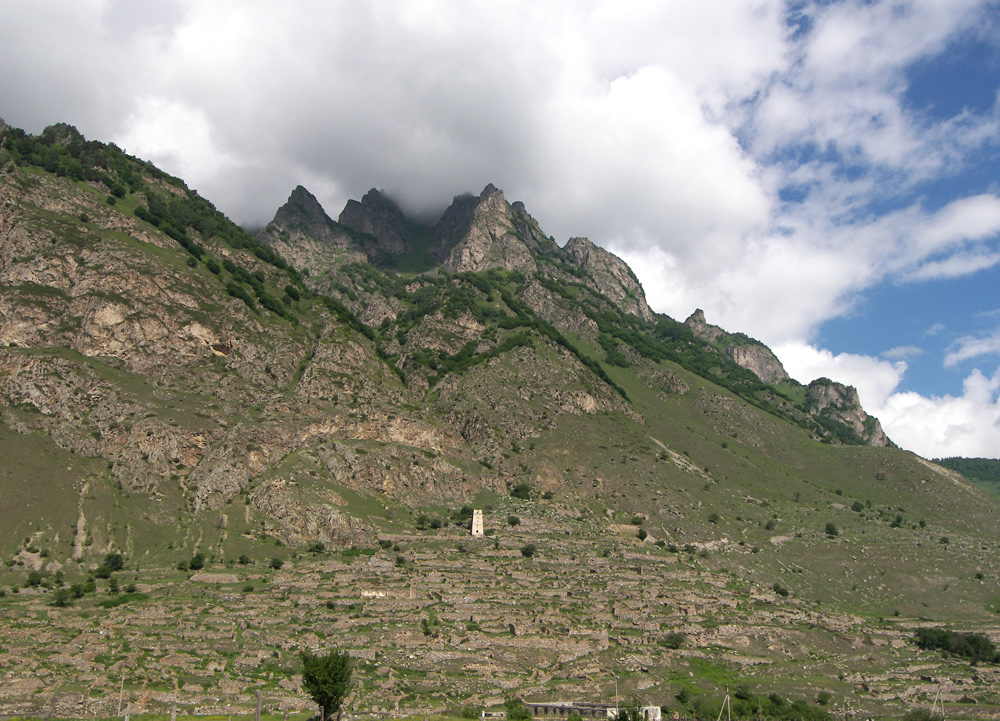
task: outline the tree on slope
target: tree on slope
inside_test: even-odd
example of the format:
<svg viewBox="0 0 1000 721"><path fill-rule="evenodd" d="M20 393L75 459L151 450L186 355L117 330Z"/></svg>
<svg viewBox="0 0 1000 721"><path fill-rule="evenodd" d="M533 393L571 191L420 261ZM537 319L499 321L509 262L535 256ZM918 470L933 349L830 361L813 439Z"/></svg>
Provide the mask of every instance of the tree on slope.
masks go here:
<svg viewBox="0 0 1000 721"><path fill-rule="evenodd" d="M306 650L301 653L303 668L303 687L322 710L322 721L326 721L335 711L340 719L341 705L350 688L352 671L349 654L333 650L324 655L315 655Z"/></svg>

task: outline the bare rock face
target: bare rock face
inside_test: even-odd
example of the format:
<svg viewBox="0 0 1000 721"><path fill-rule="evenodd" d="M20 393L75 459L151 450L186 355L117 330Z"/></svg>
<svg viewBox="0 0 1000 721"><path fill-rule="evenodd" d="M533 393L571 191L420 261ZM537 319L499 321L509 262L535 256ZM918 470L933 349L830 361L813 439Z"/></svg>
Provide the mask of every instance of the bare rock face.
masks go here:
<svg viewBox="0 0 1000 721"><path fill-rule="evenodd" d="M537 265L526 239L519 233L514 221L514 211L506 201L503 194L491 184L484 189L471 211L468 227L456 244L452 246L440 267L447 272L476 272L496 268L532 273L537 272ZM458 223L461 214L469 214L468 200L461 200L455 214L447 220L456 230L461 227ZM447 243L443 243L439 249L446 247Z"/></svg>
<svg viewBox="0 0 1000 721"><path fill-rule="evenodd" d="M276 522L268 527L268 531L290 544L302 544L308 540L315 539L341 547L348 546L363 539L370 529L362 522L335 507L334 499L319 497L284 479L280 478L261 483L247 498L254 507Z"/></svg>
<svg viewBox="0 0 1000 721"><path fill-rule="evenodd" d="M733 345L727 348L727 353L738 365L751 371L767 384L778 384L789 377L779 359L765 346L761 344L750 344L748 345Z"/></svg>
<svg viewBox="0 0 1000 721"><path fill-rule="evenodd" d="M685 321L685 325L690 328L697 338L710 342L714 342L725 335L725 331L720 327L708 324L703 310L698 307Z"/></svg>
<svg viewBox="0 0 1000 721"><path fill-rule="evenodd" d="M340 224L355 231L371 235L376 239L379 253L402 255L410 252L411 248L408 240L409 232L407 220L396 204L377 189L373 188L364 195L361 201L349 200L338 218Z"/></svg>
<svg viewBox="0 0 1000 721"><path fill-rule="evenodd" d="M433 232L433 239L432 254L436 262L441 262L447 259L451 251L467 234L474 220L475 212L481 198L468 193L453 197L452 203L445 211L435 226Z"/></svg>
<svg viewBox="0 0 1000 721"><path fill-rule="evenodd" d="M571 238L564 249L573 264L588 272L593 279L597 290L612 300L623 310L651 322L654 316L646 301L643 289L635 275L625 262L613 254L584 238Z"/></svg>
<svg viewBox="0 0 1000 721"><path fill-rule="evenodd" d="M350 232L327 215L315 197L301 185L292 190L288 200L276 213L274 219L258 233L262 241L270 245L284 258L300 269L308 270L315 275L320 275L323 271L346 262L365 261L377 252L374 239Z"/></svg>
<svg viewBox="0 0 1000 721"><path fill-rule="evenodd" d="M752 372L765 383L777 384L789 378L781 362L767 346L742 334L731 334L719 327L707 323L703 309L699 308L684 322L697 337L711 343L718 343L729 357L740 366Z"/></svg>
<svg viewBox="0 0 1000 721"><path fill-rule="evenodd" d="M892 443L883 430L877 418L867 414L862 407L856 388L832 381L826 378L820 378L809 384L807 391L807 402L813 415L830 418L846 425L861 439L868 445L876 447L893 447Z"/></svg>

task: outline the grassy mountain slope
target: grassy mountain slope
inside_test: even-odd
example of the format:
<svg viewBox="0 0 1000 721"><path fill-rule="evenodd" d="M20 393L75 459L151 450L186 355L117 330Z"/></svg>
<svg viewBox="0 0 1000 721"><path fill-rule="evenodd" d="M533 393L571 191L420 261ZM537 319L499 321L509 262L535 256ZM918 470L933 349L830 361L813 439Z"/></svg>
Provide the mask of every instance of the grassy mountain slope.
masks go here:
<svg viewBox="0 0 1000 721"><path fill-rule="evenodd" d="M364 677L351 708L440 710L458 700L490 706L514 692L537 698L606 699L616 673L625 689L669 706L680 687L711 689L738 683L812 700L818 688L835 694L837 711L887 712L900 699L917 704L934 673L954 703L969 694L985 707L997 703L995 668L969 669L908 644L913 627L943 623L997 635L999 502L948 470L896 449L851 445L809 413L804 398L769 385L686 327L666 317L646 318L621 268L577 242L573 258L545 239L523 210L485 192L482 232L447 236L448 258L513 258L524 267L400 275L341 253L328 273L305 276L233 224L174 177L59 125L36 138L5 130L0 158L0 487L6 522L0 538L0 606L11 623L0 631L0 709L11 714L49 708L107 712L126 668L130 697L156 710L175 702L223 712L246 703L247 689L261 688L271 704L303 709L304 696L293 673L298 647L349 646ZM486 509L490 538L473 542L464 529L472 506ZM107 554L123 553L126 569L102 576ZM145 597L120 595L127 583Z"/></svg>

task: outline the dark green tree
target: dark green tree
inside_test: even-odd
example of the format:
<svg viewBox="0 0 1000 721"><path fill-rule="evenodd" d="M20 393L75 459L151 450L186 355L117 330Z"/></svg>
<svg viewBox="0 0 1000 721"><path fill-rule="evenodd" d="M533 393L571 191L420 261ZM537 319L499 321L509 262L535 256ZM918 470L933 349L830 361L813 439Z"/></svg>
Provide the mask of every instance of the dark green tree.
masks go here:
<svg viewBox="0 0 1000 721"><path fill-rule="evenodd" d="M341 705L350 688L352 669L348 653L332 650L325 655L314 655L308 650L301 651L303 687L322 710L322 721L326 721L335 711L340 719Z"/></svg>
<svg viewBox="0 0 1000 721"><path fill-rule="evenodd" d="M530 710L526 707L524 703L518 699L514 698L508 698L505 703L506 718L510 721L528 721L532 718Z"/></svg>
<svg viewBox="0 0 1000 721"><path fill-rule="evenodd" d="M616 717L618 721L645 721L641 703L637 697L632 696L619 705Z"/></svg>

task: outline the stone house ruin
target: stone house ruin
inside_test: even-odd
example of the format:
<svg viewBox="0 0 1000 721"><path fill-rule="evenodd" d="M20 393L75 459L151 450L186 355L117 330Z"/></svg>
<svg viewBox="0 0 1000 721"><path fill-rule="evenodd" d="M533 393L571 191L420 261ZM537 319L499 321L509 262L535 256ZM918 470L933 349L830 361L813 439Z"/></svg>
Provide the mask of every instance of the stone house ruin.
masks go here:
<svg viewBox="0 0 1000 721"><path fill-rule="evenodd" d="M585 719L616 719L618 711L618 704L562 702L552 702L546 703L524 702L533 717L537 719L558 718L567 718L575 712ZM662 721L662 713L659 706L643 706L641 710L645 721Z"/></svg>

